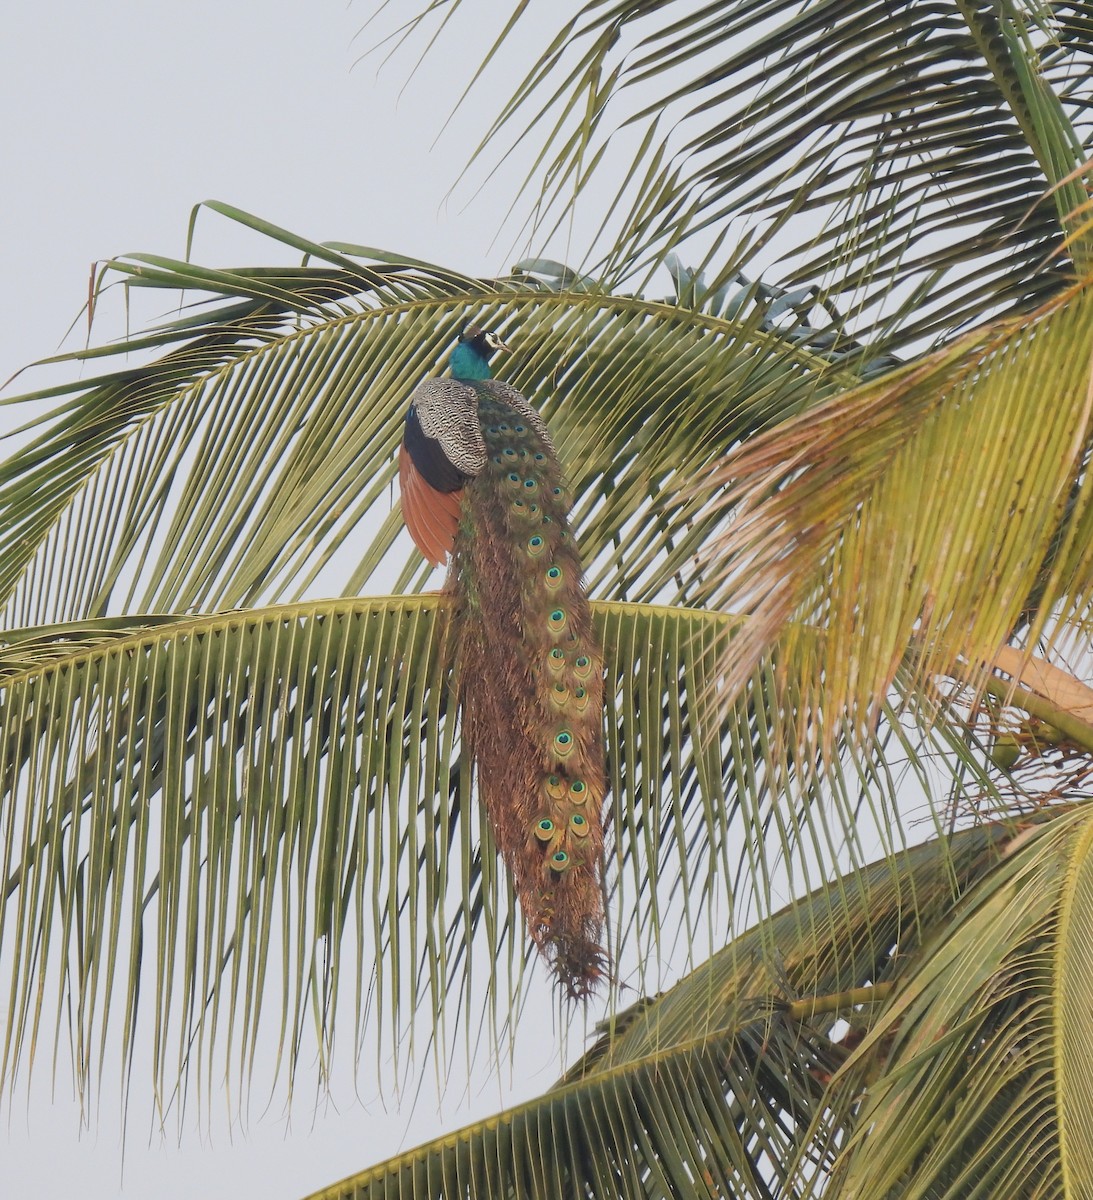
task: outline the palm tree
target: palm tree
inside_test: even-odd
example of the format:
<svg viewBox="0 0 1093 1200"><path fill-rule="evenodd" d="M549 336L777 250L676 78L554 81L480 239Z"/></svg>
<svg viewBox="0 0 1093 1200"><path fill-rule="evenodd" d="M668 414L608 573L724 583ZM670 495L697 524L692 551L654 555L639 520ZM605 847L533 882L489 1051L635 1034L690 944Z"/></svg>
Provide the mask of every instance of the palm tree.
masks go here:
<svg viewBox="0 0 1093 1200"><path fill-rule="evenodd" d="M312 1060L322 1078L338 1055L401 1051L406 1028L422 1028L442 1059L460 1037L499 1039L539 986L462 763L441 633L448 614L386 500L404 400L471 314L520 339L511 379L543 408L569 470L607 664L607 733L613 792L612 947L620 984L651 991L678 930L695 969L661 994L624 1004L613 991L598 1041L542 1098L365 1171L323 1195L1079 1196L1093 1193L1089 935L1091 819L1083 801L1093 747L1093 694L1080 683L1093 581L1088 473L1093 317L1087 190L1093 4L713 1L703 6L590 3L535 65L491 136L551 98L541 218L547 229L632 147L602 253L576 271L538 259L486 281L346 243L315 244L222 205L212 207L303 253L302 267L217 270L145 255L110 264L128 287L201 293L198 304L126 341L67 357L115 369L26 394L61 404L33 422L0 475L0 759L5 773L3 951L13 966L0 1074L10 1086L48 1036L68 1032L82 1086L151 1043L156 1102L250 1077L264 1030L278 1039L274 1087L291 1089Z"/></svg>

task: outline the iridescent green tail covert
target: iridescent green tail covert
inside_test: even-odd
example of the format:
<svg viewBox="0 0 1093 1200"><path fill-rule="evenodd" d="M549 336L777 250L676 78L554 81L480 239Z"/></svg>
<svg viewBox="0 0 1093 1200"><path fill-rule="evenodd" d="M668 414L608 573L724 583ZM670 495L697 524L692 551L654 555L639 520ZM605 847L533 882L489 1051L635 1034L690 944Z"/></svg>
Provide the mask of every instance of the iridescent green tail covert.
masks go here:
<svg viewBox="0 0 1093 1200"><path fill-rule="evenodd" d="M578 551L568 527L569 501L549 433L535 411L517 391L493 380L472 379L462 385L473 393L483 452L476 472L463 474L447 589L453 597L458 682L464 744L475 761L479 789L498 848L510 871L531 936L571 995L585 996L608 969L601 943L603 920L603 810L605 795L602 656L594 637ZM436 485L427 478L403 480L404 507L417 507L413 520L426 524L420 489ZM408 416L405 472L428 460L416 447ZM423 427L429 422L417 392L411 418Z"/></svg>

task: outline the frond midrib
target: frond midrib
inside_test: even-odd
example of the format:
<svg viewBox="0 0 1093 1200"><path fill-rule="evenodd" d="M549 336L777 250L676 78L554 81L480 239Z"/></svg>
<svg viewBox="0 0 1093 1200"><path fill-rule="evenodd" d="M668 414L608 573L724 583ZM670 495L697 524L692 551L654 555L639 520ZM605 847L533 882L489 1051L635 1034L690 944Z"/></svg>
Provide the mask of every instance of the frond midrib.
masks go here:
<svg viewBox="0 0 1093 1200"><path fill-rule="evenodd" d="M104 632L127 620L137 626L144 619L156 621L155 625L87 646L75 648L70 655L60 655L41 665L0 677L0 690L45 673L83 665L120 652L134 652L162 642L191 634L230 628L236 625L321 617L357 616L380 608L393 607L424 612L451 608L451 598L442 592L401 593L353 598L338 597L295 602L248 609L232 609L218 612L178 616L156 613L104 618ZM686 605L648 604L638 602L591 600L592 610L630 615L640 613L670 617L683 613L719 625L734 625L740 618L728 613ZM28 642L39 630L31 628L10 631ZM86 621L66 623L69 630L93 628L95 622ZM61 637L66 625L42 627L56 630ZM8 635L8 631L1 631L0 647Z"/></svg>

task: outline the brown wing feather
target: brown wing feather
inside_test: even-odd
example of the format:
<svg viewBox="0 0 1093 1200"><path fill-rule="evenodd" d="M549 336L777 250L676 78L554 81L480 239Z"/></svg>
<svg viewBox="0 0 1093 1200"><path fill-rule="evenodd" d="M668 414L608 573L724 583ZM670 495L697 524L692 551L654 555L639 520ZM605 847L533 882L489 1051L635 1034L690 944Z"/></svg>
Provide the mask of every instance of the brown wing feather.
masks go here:
<svg viewBox="0 0 1093 1200"><path fill-rule="evenodd" d="M399 473L403 518L414 542L424 557L435 566L441 565L452 549L460 517L462 490L446 493L438 491L429 485L418 471L404 445L399 446Z"/></svg>

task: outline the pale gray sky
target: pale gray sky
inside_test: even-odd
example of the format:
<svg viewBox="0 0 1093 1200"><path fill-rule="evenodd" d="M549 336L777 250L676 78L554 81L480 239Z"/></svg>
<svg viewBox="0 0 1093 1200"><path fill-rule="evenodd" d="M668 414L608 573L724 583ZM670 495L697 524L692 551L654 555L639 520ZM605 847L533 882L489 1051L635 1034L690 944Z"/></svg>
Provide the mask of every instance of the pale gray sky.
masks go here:
<svg viewBox="0 0 1093 1200"><path fill-rule="evenodd" d="M207 197L223 200L316 240L338 239L374 245L472 272L495 273L513 264L511 238L490 244L512 199L521 166L516 162L476 197L468 187L445 197L493 111L489 92L479 92L465 114L433 145L482 48L483 21L500 14L492 0L472 4L422 70L410 77L415 54L404 52L381 70L382 53L354 63L379 35L363 26L373 5L336 0L194 0L184 5L146 0L106 0L89 4L41 2L7 7L0 51L0 146L5 279L0 336L0 380L42 355L54 354L86 296L91 263L127 252L144 251L182 257L191 206ZM82 1131L62 1052L54 1087L50 1083L51 1036L43 1044L30 1097L21 1089L0 1109L0 1195L183 1198L251 1193L289 1200L551 1084L561 1069L554 1016L545 1008L523 1031L518 1084L512 1087L511 1070L481 1062L468 1091L453 1085L439 1110L430 1072L416 1111L392 1098L385 1113L372 1066L362 1072L359 1101L347 1085L332 1104L313 1111L310 1088L301 1088L288 1126L278 1103L263 1117L257 1104L246 1131L230 1130L220 1112L212 1117L209 1133L153 1134L137 1067L124 1155L116 1095L108 1085L92 1128ZM276 247L208 213L200 219L194 258L217 266L271 262ZM530 57L543 44L530 22L520 35ZM557 27L559 5L546 5L538 33ZM568 1030L568 1058L584 1045L580 1028ZM118 333L108 314L97 340ZM395 0L396 16L414 10L412 0ZM11 418L0 407L0 429ZM298 261L287 249L278 261Z"/></svg>
<svg viewBox="0 0 1093 1200"><path fill-rule="evenodd" d="M382 48L361 59L397 15L412 13L416 4L401 0L373 26L364 27L374 1L195 0L183 6L147 0L108 0L89 6L46 1L10 7L5 15L0 85L5 287L0 364L4 377L34 358L53 353L85 297L91 262L135 250L183 256L189 210L204 198L220 199L315 239L358 241L482 274L511 266L512 237L491 245L521 175L515 163L478 196L467 186L449 200L446 194L485 129L499 92L480 89L445 133L443 125L494 28L481 20L497 6L475 2L444 34L443 46L414 74L422 36L385 65ZM208 214L199 222L195 259L225 264L268 260L275 247ZM551 4L537 32L556 29L559 7ZM537 27L529 20L520 40L534 54Z"/></svg>

